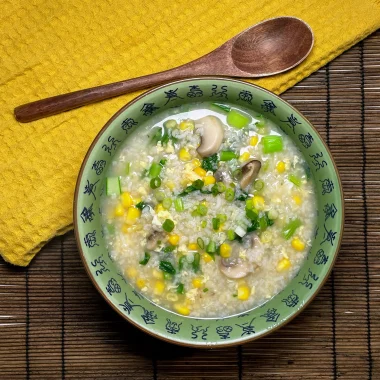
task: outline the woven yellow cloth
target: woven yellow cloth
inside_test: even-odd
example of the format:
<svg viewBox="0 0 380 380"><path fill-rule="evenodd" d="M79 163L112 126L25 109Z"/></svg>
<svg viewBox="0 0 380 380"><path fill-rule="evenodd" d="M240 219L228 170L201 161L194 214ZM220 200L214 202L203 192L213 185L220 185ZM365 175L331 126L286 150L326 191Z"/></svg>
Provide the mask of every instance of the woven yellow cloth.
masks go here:
<svg viewBox="0 0 380 380"><path fill-rule="evenodd" d="M265 19L283 15L295 16L303 19L311 26L315 34L314 49L306 61L290 72L253 82L280 94L377 29L380 25L380 0L342 0L222 1L205 0L194 2L186 0L167 1L115 0L110 1L76 0L2 0L0 6L1 27L0 32L0 156L0 252L5 260L16 265L26 266L48 240L72 228L72 203L75 183L81 162L96 133L115 112L134 97L135 93L27 124L19 124L13 117L13 108L27 102L58 94L169 69L192 60L212 50L242 30Z"/></svg>

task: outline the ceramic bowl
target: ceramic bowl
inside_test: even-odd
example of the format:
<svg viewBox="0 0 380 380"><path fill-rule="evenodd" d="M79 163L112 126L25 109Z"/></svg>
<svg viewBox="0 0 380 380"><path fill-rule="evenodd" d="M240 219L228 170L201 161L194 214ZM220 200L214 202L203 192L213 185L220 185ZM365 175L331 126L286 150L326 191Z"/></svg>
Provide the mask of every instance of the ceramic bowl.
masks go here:
<svg viewBox="0 0 380 380"><path fill-rule="evenodd" d="M342 189L337 169L330 152L316 130L304 116L289 104L274 94L262 88L237 80L210 77L181 80L151 90L133 100L114 115L101 130L90 147L81 167L76 187L74 205L74 224L77 243L83 263L93 283L111 307L128 321L142 330L158 338L181 345L203 347L236 345L261 337L283 326L303 310L316 295L328 277L338 253L343 231L344 209ZM196 318L182 316L154 304L134 289L123 277L109 255L103 237L99 203L104 187L106 170L118 149L133 131L155 114L169 108L183 104L203 101L216 101L238 106L243 106L263 114L277 124L293 141L301 151L309 165L316 186L318 215L317 226L310 251L301 270L285 289L262 305L240 314L223 318ZM91 220L82 216L91 205L94 214Z"/></svg>

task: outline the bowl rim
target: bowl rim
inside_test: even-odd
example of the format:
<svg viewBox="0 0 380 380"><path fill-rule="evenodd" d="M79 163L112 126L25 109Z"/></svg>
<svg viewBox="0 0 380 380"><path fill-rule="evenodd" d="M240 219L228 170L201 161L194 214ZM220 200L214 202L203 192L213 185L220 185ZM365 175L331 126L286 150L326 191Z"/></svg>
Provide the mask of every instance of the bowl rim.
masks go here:
<svg viewBox="0 0 380 380"><path fill-rule="evenodd" d="M89 157L100 138L114 120L128 108L135 103L148 95L168 86L175 84L180 84L191 81L218 80L240 84L244 84L267 93L273 96L296 112L301 115L321 141L332 162L334 170L337 176L339 187L342 207L341 211L342 215L342 222L340 228L340 237L338 243L335 248L335 254L323 279L307 301L287 318L279 324L267 329L262 333L243 339L232 341L228 343L218 343L214 348L222 348L240 345L259 339L276 331L290 322L310 305L325 284L331 274L337 259L340 249L344 232L345 211L345 207L343 187L338 169L329 147L313 124L297 109L278 95L256 84L236 79L219 76L200 76L171 81L157 86L148 90L134 98L119 109L106 123L95 136L84 157L77 178L75 188L73 204L73 225L76 243L80 256L82 262L88 275L96 289L107 303L114 310L124 319L140 330L156 338L166 342L186 347L208 349L212 349L213 346L199 344L172 339L159 335L135 322L126 315L113 304L109 299L106 293L100 287L91 272L85 257L82 247L82 243L79 237L78 227L77 208L80 184L82 180L83 172Z"/></svg>

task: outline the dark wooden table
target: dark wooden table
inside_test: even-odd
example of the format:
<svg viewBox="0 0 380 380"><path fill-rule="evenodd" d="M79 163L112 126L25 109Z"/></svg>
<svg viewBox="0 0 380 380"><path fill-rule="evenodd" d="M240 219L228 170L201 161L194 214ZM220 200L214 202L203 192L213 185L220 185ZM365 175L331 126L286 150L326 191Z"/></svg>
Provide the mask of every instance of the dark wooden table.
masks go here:
<svg viewBox="0 0 380 380"><path fill-rule="evenodd" d="M380 256L379 193L380 159L380 30L284 94L283 97L303 112L318 129L329 145L339 168L344 187L346 206L345 232L342 246L334 271L318 296L302 314L282 329L258 341L237 347L208 351L182 348L159 341L141 332L120 318L102 299L92 286L81 263L72 232L56 238L45 247L27 269L14 268L0 261L0 379L180 379L355 379L380 379Z"/></svg>

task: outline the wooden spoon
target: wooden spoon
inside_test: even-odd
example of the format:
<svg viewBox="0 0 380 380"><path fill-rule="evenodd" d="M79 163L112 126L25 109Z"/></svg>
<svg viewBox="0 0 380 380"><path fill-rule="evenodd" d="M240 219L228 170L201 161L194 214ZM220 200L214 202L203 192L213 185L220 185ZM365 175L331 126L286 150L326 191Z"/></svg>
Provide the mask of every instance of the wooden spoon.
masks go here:
<svg viewBox="0 0 380 380"><path fill-rule="evenodd" d="M312 49L314 38L311 28L303 21L294 17L280 17L266 20L247 29L231 39L213 51L187 64L166 71L83 90L48 98L16 107L14 113L17 120L21 122L29 122L65 111L110 98L173 80L196 76L217 75L247 78L268 76L283 72L300 64L308 55Z"/></svg>

